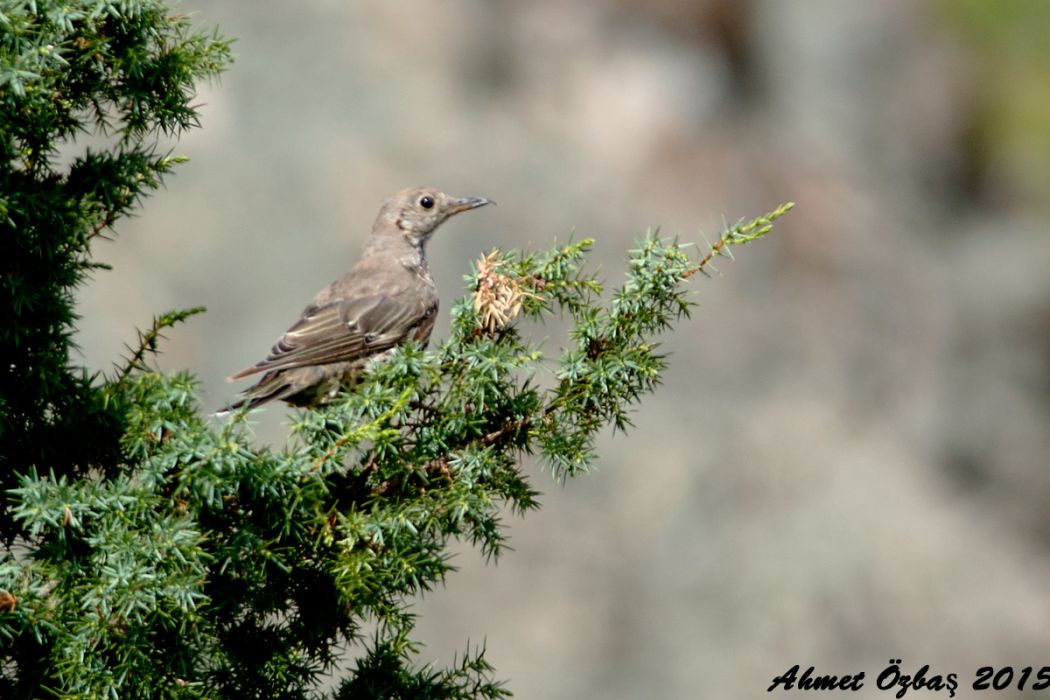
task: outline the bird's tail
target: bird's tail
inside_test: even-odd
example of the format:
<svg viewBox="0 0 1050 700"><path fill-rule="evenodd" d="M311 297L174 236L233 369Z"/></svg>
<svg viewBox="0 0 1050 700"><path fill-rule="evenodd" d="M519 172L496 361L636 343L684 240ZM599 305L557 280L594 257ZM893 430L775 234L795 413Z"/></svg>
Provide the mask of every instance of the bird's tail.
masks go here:
<svg viewBox="0 0 1050 700"><path fill-rule="evenodd" d="M309 406L324 402L340 385L339 378L343 372L336 371L329 374L324 366L308 366L267 371L258 382L244 391L236 400L215 415L222 415L240 409L253 409L276 400L282 400L294 406Z"/></svg>
<svg viewBox="0 0 1050 700"><path fill-rule="evenodd" d="M302 379L296 372L278 371L267 373L254 385L243 391L241 395L226 407L215 414L218 418L241 409L250 410L276 400L284 400L294 404L293 398L304 390Z"/></svg>

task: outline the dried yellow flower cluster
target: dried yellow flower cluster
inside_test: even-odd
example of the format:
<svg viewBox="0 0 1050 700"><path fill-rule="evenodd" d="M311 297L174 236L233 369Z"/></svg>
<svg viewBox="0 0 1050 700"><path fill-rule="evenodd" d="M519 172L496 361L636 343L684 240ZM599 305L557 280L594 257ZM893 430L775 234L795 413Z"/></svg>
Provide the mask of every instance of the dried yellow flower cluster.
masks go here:
<svg viewBox="0 0 1050 700"><path fill-rule="evenodd" d="M536 296L524 288L521 282L500 272L499 268L504 262L498 258L498 252L494 251L486 255L482 255L476 263L478 284L473 294L474 307L480 318L482 327L489 333L493 333L507 326L519 313L523 299L528 296Z"/></svg>

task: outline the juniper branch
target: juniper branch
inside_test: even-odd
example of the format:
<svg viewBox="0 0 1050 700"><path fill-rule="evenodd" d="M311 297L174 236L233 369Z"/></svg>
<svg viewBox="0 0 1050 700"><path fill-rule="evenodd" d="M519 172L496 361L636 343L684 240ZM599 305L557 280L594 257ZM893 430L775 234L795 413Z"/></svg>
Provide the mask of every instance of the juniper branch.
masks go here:
<svg viewBox="0 0 1050 700"><path fill-rule="evenodd" d="M146 354L159 354L158 341L163 338L162 331L188 319L192 316L206 312L206 308L202 306L187 309L170 311L154 318L149 329L144 332L137 330L138 340L137 345L134 349L130 346L125 346L127 350L131 351L131 355L125 358L124 365L119 368L114 380L115 384L122 384L133 371L148 371L148 367L145 363Z"/></svg>
<svg viewBox="0 0 1050 700"><path fill-rule="evenodd" d="M787 202L770 212L746 223L742 220L732 227L725 227L718 241L711 245L708 250L697 262L693 267L684 274L685 279L691 277L698 272L704 272L704 269L716 255L730 255L728 246L743 245L758 239L770 232L773 228L774 222L788 212L796 205L792 202Z"/></svg>

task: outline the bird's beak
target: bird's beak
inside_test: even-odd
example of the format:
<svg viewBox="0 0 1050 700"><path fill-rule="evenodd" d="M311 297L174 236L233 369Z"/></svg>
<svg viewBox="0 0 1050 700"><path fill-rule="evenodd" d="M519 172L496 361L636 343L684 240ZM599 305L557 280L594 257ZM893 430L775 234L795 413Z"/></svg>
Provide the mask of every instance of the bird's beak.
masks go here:
<svg viewBox="0 0 1050 700"><path fill-rule="evenodd" d="M459 213L465 211L483 206L494 202L483 197L465 197L454 200L449 210L450 215Z"/></svg>

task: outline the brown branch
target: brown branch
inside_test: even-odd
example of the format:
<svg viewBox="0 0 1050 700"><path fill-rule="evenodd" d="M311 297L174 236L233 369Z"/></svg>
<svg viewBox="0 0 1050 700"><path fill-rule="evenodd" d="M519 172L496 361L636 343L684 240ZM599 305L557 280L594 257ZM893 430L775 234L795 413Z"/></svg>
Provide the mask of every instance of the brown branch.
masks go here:
<svg viewBox="0 0 1050 700"><path fill-rule="evenodd" d="M93 227L89 233L85 236L85 241L89 242L93 239L101 234L103 230L111 227L116 221L119 215L114 211L110 211L103 220Z"/></svg>
<svg viewBox="0 0 1050 700"><path fill-rule="evenodd" d="M316 459L308 471L313 472L317 471L321 466L334 457L337 451L353 438L357 436L353 433L345 433L337 439L324 454ZM374 467L375 460L374 456L370 461Z"/></svg>
<svg viewBox="0 0 1050 700"><path fill-rule="evenodd" d="M688 279L698 272L701 272L705 266L709 264L713 257L720 254L720 251L728 244L728 237L723 237L710 247L709 251L691 268L683 274L683 279Z"/></svg>

